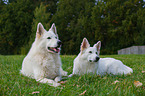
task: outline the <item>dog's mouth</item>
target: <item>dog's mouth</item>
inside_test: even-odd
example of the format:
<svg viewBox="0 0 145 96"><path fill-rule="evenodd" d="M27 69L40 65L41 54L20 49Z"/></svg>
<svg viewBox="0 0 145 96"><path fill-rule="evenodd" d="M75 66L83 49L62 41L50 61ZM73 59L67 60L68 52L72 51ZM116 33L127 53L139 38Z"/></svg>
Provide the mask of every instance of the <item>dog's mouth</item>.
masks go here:
<svg viewBox="0 0 145 96"><path fill-rule="evenodd" d="M59 53L60 52L60 48L58 47L48 47L48 51L52 53Z"/></svg>

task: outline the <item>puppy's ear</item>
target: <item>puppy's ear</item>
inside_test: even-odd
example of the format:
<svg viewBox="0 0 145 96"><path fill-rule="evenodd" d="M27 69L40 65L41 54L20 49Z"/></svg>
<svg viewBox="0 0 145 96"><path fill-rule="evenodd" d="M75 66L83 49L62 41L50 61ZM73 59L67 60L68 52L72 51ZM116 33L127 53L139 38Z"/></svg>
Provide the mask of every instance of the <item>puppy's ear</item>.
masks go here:
<svg viewBox="0 0 145 96"><path fill-rule="evenodd" d="M98 54L99 55L100 54L101 42L102 41L98 41L96 44L95 43L93 47L97 48Z"/></svg>
<svg viewBox="0 0 145 96"><path fill-rule="evenodd" d="M54 22L49 30L49 31L53 31L58 37L56 27Z"/></svg>
<svg viewBox="0 0 145 96"><path fill-rule="evenodd" d="M41 37L45 30L42 24L40 23L38 23L37 28L36 37L39 38Z"/></svg>
<svg viewBox="0 0 145 96"><path fill-rule="evenodd" d="M81 51L82 51L87 48L91 46L90 45L87 39L85 38L84 38L82 43L81 46Z"/></svg>

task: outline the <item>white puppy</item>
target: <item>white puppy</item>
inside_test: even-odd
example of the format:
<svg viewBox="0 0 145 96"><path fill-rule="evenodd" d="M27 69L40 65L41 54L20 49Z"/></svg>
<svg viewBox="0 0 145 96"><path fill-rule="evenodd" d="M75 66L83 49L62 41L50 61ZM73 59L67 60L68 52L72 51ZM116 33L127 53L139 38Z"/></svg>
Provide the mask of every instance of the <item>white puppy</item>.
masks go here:
<svg viewBox="0 0 145 96"><path fill-rule="evenodd" d="M67 72L63 71L62 67L61 66L61 60L59 54L60 52L61 42L58 37L56 29L55 24L52 24L51 29L50 27L49 31L46 31L41 23L39 23L37 27L36 37L29 52L25 58L24 59L22 64L22 68L21 73L24 75L37 80L38 81L42 83L48 83L50 85L55 87L60 85L60 83L56 83L61 80L61 76L66 76L67 74Z"/></svg>
<svg viewBox="0 0 145 96"><path fill-rule="evenodd" d="M68 76L70 77L74 74L80 74L78 75L89 73L96 73L101 76L106 74L106 73L115 75L124 74L128 74L133 72L133 70L125 65L119 60L117 60L113 58L100 58L99 55L101 46L101 42L99 40L96 44L95 43L93 47L90 47L90 45L87 39L85 38L84 38L82 43L81 46L81 50L78 56L75 58L74 63L73 69L73 73L70 75Z"/></svg>

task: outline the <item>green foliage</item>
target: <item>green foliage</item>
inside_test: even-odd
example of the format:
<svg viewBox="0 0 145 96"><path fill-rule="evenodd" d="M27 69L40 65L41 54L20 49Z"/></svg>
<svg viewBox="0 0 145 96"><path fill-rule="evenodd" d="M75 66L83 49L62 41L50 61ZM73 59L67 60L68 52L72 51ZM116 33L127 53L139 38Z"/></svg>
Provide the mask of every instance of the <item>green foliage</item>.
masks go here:
<svg viewBox="0 0 145 96"><path fill-rule="evenodd" d="M29 0L17 0L17 2L11 3L7 5L3 8L1 13L0 14L0 24L1 28L0 29L0 54L20 54L20 49L25 43L29 41L28 35L29 37L31 30L31 26L30 26L33 19L33 6L31 4L33 3Z"/></svg>
<svg viewBox="0 0 145 96"><path fill-rule="evenodd" d="M32 32L35 32L35 34L37 29L37 25L40 21L42 23L46 30L47 28L47 31L50 26L49 22L49 18L51 14L52 13L47 13L46 10L46 6L42 5L44 4L42 3L41 2L40 7L36 7L36 9L34 11L34 17L32 27ZM34 35L33 33L32 35ZM33 39L34 39L34 38L33 37Z"/></svg>
<svg viewBox="0 0 145 96"><path fill-rule="evenodd" d="M3 7L6 5L3 0L0 0L0 12L1 12Z"/></svg>
<svg viewBox="0 0 145 96"><path fill-rule="evenodd" d="M95 35L98 40L102 41L102 43L103 51L102 49L103 54L112 54L117 52L117 50L122 48L131 46L137 44L135 45L140 45L142 40L142 44L144 44L144 40L142 37L145 33L145 31L140 32L144 26L143 20L144 18L143 16L144 14L145 13L140 11L144 11L143 2L143 0L110 0L112 1L104 0L107 2L98 1L96 6L93 8L92 15L93 28L95 32L96 35Z"/></svg>
<svg viewBox="0 0 145 96"><path fill-rule="evenodd" d="M40 6L36 7L34 11L34 16L33 20L32 25L31 33L29 37L30 39L27 45L26 44L24 48L26 49L22 49L24 52L25 55L29 50L31 46L35 39L36 34L37 26L39 22L42 23L42 24L46 30L49 30L50 26L51 28L50 24L53 12L55 12L56 7L57 8L55 4L57 0L51 0L47 1L41 2Z"/></svg>
<svg viewBox="0 0 145 96"><path fill-rule="evenodd" d="M24 50L24 54L26 54L29 50L31 46L35 39L37 27L38 23L41 22L43 24L44 28L48 30L50 26L49 19L51 13L47 13L46 10L46 6L42 3L41 2L40 7L36 7L36 9L34 11L34 16L32 26L32 30L31 31L29 43L24 47L26 48L21 50Z"/></svg>
<svg viewBox="0 0 145 96"><path fill-rule="evenodd" d="M135 45L145 45L145 17L144 19L145 13L145 2L142 0L9 0L8 4L6 4L2 1L0 1L0 54L26 54L28 51L35 37L37 25L40 21L48 31L50 24L55 23L57 28L59 37L63 43L61 54L78 54L82 40L85 36L88 39L91 45L95 44L99 39L102 43L102 49L101 54L116 54L117 50Z"/></svg>
<svg viewBox="0 0 145 96"><path fill-rule="evenodd" d="M95 0L75 1L77 0L68 1L70 0L60 0L58 4L58 9L56 13L53 18L54 22L57 24L60 38L64 43L63 42L62 53L65 54L77 54L79 51L80 45L84 37L88 38L88 41L89 39L91 45L95 43L99 40L102 41L102 49L101 54L114 54L118 51L117 50L122 48L127 47L134 45L139 45L144 44L144 40L142 36L145 36L144 25L144 12L140 12L145 10L144 9L143 4L144 6L143 0L114 0L108 1L110 0L99 0L95 2Z"/></svg>
<svg viewBox="0 0 145 96"><path fill-rule="evenodd" d="M120 60L125 64L133 69L134 72L130 75L126 76L112 76L106 75L102 77L101 77L97 75L88 74L79 76L74 76L70 78L65 79L67 82L61 86L57 87L52 87L47 84L42 84L33 79L31 79L27 77L20 74L20 70L22 66L22 61L24 57L24 56L19 55L15 55L13 56L0 56L0 71L1 69L0 76L0 96L5 96L9 95L14 96L16 95L21 96L33 95L44 96L77 96L82 93L83 93L83 91L85 96L108 96L106 95L113 96L143 96L145 95L144 91L145 83L144 79L145 75L142 71L144 71L145 69L145 55L111 55L105 56L107 55L103 55L100 57L112 57ZM76 56L61 55L63 56L61 56L63 66L61 67L71 75L73 66L73 61ZM139 87L135 87L133 83L135 82L133 81L138 81L142 83L143 85ZM118 80L119 82L115 84L111 84ZM31 94L34 92L40 92L38 93Z"/></svg>
<svg viewBox="0 0 145 96"><path fill-rule="evenodd" d="M74 54L78 53L81 42L84 37L90 35L90 31L91 27L89 29L89 27L91 24L90 18L91 14L91 10L92 8L95 4L95 0L77 0L59 0L58 7L56 14L53 17L53 21L56 23L58 32L60 38L63 42L62 51L63 54ZM92 36L91 34L90 38Z"/></svg>
<svg viewBox="0 0 145 96"><path fill-rule="evenodd" d="M136 27L137 32L134 33L134 37L137 37L132 39L134 39L135 46L136 45L145 45L145 37L144 39L145 33L145 17L144 19L145 13L145 9L142 10L141 7L137 12L138 17L137 20L137 29Z"/></svg>

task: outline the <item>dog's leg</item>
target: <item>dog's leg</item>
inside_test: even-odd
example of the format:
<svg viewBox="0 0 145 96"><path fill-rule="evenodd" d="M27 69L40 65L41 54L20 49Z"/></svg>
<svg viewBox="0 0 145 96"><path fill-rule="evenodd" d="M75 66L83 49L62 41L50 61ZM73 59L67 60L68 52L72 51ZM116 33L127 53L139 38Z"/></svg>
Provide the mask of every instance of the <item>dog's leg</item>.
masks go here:
<svg viewBox="0 0 145 96"><path fill-rule="evenodd" d="M68 76L67 73L69 72L64 71L61 66L60 68L60 72L61 76Z"/></svg>
<svg viewBox="0 0 145 96"><path fill-rule="evenodd" d="M38 81L41 83L47 83L51 86L52 86L56 87L61 85L61 84L56 82L53 80L45 78L41 79L35 80Z"/></svg>

